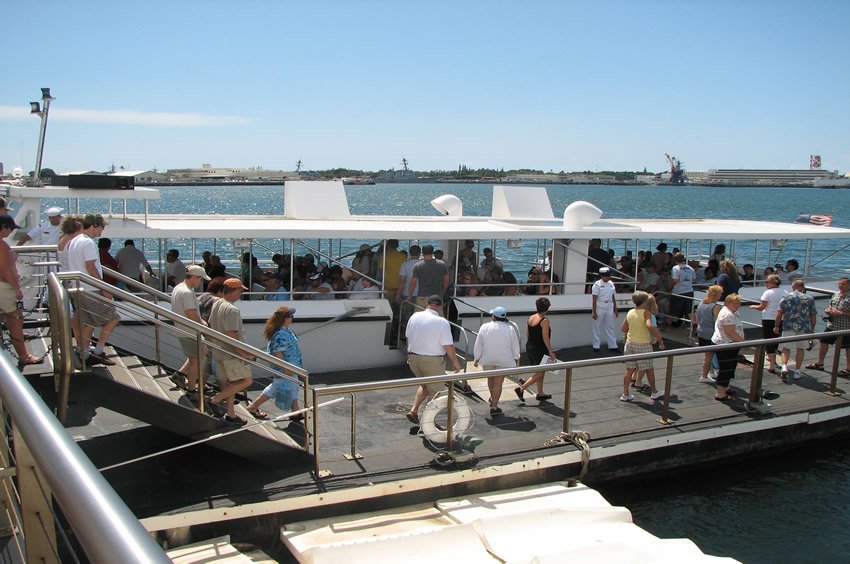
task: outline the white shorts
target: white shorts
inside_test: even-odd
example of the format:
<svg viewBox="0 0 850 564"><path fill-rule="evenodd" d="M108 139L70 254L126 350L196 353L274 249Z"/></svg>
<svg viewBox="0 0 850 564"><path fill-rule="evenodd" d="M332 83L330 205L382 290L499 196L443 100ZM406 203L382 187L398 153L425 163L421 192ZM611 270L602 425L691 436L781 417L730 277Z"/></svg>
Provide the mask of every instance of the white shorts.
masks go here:
<svg viewBox="0 0 850 564"><path fill-rule="evenodd" d="M808 340L809 333L804 333L787 330L782 332L782 337L792 337L796 336L805 337L800 340L793 342L787 342L782 344L782 348L790 350L794 348L797 350L803 350L807 349L808 345Z"/></svg>

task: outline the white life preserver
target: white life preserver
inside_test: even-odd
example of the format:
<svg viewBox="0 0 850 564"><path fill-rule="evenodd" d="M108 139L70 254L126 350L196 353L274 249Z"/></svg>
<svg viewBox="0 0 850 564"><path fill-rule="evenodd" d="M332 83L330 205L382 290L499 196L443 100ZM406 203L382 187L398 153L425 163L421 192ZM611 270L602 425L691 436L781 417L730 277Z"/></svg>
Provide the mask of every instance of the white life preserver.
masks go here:
<svg viewBox="0 0 850 564"><path fill-rule="evenodd" d="M439 395L428 402L423 408L419 416L420 434L433 443L447 444L447 429L437 427L435 420L438 414L447 408L448 400L448 395ZM474 415L465 398L455 394L453 402L453 438L467 430L473 425Z"/></svg>

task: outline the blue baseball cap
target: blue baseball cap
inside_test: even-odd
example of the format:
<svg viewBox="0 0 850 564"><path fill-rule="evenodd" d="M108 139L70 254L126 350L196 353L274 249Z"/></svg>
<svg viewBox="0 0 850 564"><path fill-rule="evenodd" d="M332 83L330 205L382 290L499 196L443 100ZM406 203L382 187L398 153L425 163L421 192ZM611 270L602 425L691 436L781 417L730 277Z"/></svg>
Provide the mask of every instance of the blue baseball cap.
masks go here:
<svg viewBox="0 0 850 564"><path fill-rule="evenodd" d="M502 319L507 319L507 312L505 308L500 306L498 306L489 311L490 314L497 318Z"/></svg>

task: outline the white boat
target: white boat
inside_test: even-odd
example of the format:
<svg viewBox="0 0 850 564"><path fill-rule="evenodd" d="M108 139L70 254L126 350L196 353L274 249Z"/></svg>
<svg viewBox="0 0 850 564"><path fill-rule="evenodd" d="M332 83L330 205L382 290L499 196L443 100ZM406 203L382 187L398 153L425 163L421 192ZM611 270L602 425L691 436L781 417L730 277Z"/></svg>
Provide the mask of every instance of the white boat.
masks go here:
<svg viewBox="0 0 850 564"><path fill-rule="evenodd" d="M699 255L706 241L774 241L781 234L783 246L792 241L807 241L806 254L810 254L816 240L850 239L850 229L791 223L721 219L642 219L608 218L594 205L578 200L556 215L544 187L494 185L490 216L464 216L462 201L451 195L442 196L431 202L442 215L399 216L351 214L342 181L286 181L284 195L285 215L155 215L147 212L149 202L160 197L158 189L110 190L70 189L66 187L2 187L13 202L19 203L15 219L21 226L32 226L45 198L65 200L69 210L91 209L91 200L98 200L109 224L103 235L120 242L126 239L142 240L163 254L170 240L239 240L242 248L268 240L289 240L288 249L299 249L299 241L328 241L323 259L330 263L340 260L327 249L343 248L342 240L355 250L360 242L375 245L390 238L417 243L429 243L445 250L445 262L451 265L464 240L478 241L481 248L494 243L499 255L521 249L541 257L548 246L553 249L551 269L559 281L556 294L550 295L554 348L589 345L591 332L591 299L586 292L589 240L596 238L632 241L637 249L653 241L678 241L689 258ZM393 315L391 304L386 299L301 301L297 304L301 345L313 373L350 369L403 364L403 354L384 339ZM501 305L517 318L533 312L537 295L463 297L455 302L463 329L456 346L462 350L471 350L477 328L490 309ZM280 303L254 300L238 302L246 325L246 342L262 348L262 325ZM132 342L135 348L140 345L132 319L125 319L111 339L119 346ZM164 348L164 364L179 367L181 354L177 346ZM127 214L128 201L142 200L145 213ZM620 309L631 308L630 291L617 295ZM138 354L154 358L153 344L142 343ZM758 301L760 288L743 289L744 297ZM334 354L327 354L328 344L332 342ZM175 351L174 358L168 358L168 350Z"/></svg>

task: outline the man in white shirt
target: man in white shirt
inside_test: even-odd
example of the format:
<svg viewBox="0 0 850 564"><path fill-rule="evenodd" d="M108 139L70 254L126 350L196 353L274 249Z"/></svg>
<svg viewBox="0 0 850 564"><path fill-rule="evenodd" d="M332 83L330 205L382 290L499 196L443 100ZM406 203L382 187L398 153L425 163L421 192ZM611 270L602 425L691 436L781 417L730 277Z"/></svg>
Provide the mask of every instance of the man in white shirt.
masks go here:
<svg viewBox="0 0 850 564"><path fill-rule="evenodd" d="M615 285L611 281L610 269L606 266L598 270L600 277L591 287L592 300L593 335L592 340L593 352L600 352L602 334L605 333L609 351L618 352L615 321L618 316Z"/></svg>
<svg viewBox="0 0 850 564"><path fill-rule="evenodd" d="M38 245L57 245L61 232L61 227L63 208L59 207L50 207L45 212L48 219L47 223L43 222L23 236L17 244L23 245L30 241Z"/></svg>
<svg viewBox="0 0 850 564"><path fill-rule="evenodd" d="M187 268L185 279L173 289L171 307L173 312L202 325L206 325L200 315L195 290L201 286L202 282L210 280L202 267L194 265ZM197 393L199 370L199 358L206 357L206 347L193 336L189 336L178 333L178 341L187 359L178 371L187 377L188 384L187 388L190 393Z"/></svg>
<svg viewBox="0 0 850 564"><path fill-rule="evenodd" d="M179 258L179 251L176 249L170 249L166 255L166 282L167 286L175 287L185 279L187 267Z"/></svg>
<svg viewBox="0 0 850 564"><path fill-rule="evenodd" d="M671 289L670 314L666 321L667 326L680 327L683 318L689 319L691 313L694 294L693 284L696 278L696 274L693 268L687 264L683 253L677 253L674 257L676 265L672 268L670 277Z"/></svg>
<svg viewBox="0 0 850 564"><path fill-rule="evenodd" d="M506 309L500 306L490 310L492 320L481 325L474 346L474 367L481 363L483 370L492 370L502 368L511 368L517 366L520 356L519 339L514 327L508 322ZM503 412L498 406L505 376L488 377L488 387L490 394L490 416L500 416Z"/></svg>
<svg viewBox="0 0 850 564"><path fill-rule="evenodd" d="M92 285L81 282L82 292L78 293L75 300L76 310L71 323L80 324L78 331L80 352L81 359L101 364L111 365L115 363L104 356L104 347L112 330L116 327L120 319L110 293L99 290ZM83 218L83 232L72 240L66 248L69 270L82 272L103 281L102 267L100 261L98 248L93 239L100 236L107 224L101 215L89 214ZM88 350L95 327L101 327L97 343L93 351Z"/></svg>
<svg viewBox="0 0 850 564"><path fill-rule="evenodd" d="M414 375L418 377L445 375L444 357L448 354L456 373L461 370L455 350L449 322L441 316L443 301L439 295L432 295L427 300L426 309L413 314L408 321L406 331L408 351L408 363ZM416 393L414 402L406 417L413 424L419 424L418 410L423 402L434 397L439 389L437 385L420 385Z"/></svg>

